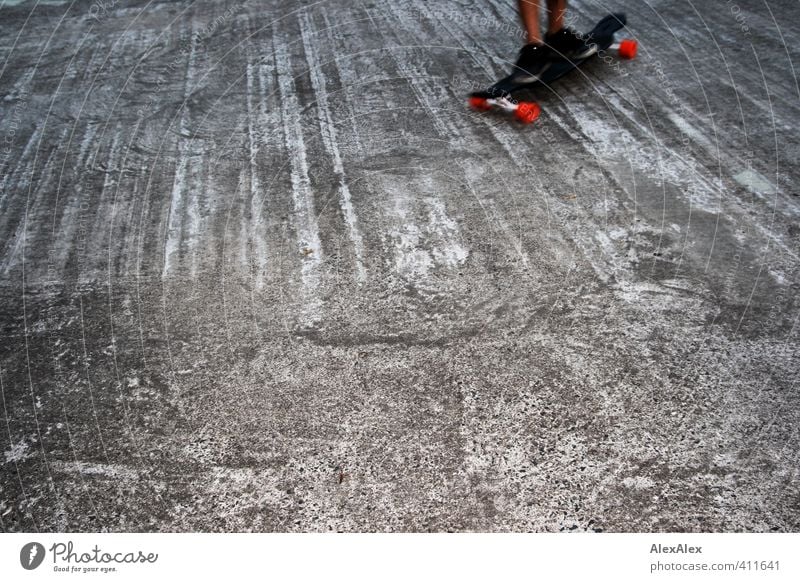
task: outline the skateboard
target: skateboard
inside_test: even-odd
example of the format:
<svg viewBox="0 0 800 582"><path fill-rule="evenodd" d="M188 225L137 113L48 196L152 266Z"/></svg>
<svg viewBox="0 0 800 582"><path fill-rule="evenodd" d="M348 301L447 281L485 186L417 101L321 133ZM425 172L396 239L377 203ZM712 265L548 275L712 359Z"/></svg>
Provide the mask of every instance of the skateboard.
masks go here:
<svg viewBox="0 0 800 582"><path fill-rule="evenodd" d="M486 111L497 109L512 114L523 123L531 123L539 117L541 109L537 102L516 100L511 95L519 90L548 85L589 60L594 56L611 50L616 51L620 58L631 59L635 57L637 50L637 42L633 39L616 40L614 35L626 25L626 16L621 13L607 15L588 33L584 37L593 50L588 55L576 60L561 58L554 60L538 79L532 79L525 71L517 70L485 90L470 94L469 103L472 108L479 111Z"/></svg>

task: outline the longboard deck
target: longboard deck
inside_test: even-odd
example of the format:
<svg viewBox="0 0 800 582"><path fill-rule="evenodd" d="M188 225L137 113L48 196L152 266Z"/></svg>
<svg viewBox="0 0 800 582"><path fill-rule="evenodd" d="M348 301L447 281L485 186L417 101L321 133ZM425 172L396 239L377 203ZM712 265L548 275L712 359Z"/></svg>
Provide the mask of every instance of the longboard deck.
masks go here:
<svg viewBox="0 0 800 582"><path fill-rule="evenodd" d="M517 91L550 84L581 65L599 53L608 50L614 43L614 35L626 25L626 16L621 13L605 15L585 37L588 43L597 47L591 54L578 60L572 60L565 58L554 61L538 80L520 82L529 75L520 70L513 72L484 91L473 92L470 96L474 99L491 99L507 97ZM630 54L628 58L632 58L635 53L635 41L622 41L634 44L628 45L626 53Z"/></svg>

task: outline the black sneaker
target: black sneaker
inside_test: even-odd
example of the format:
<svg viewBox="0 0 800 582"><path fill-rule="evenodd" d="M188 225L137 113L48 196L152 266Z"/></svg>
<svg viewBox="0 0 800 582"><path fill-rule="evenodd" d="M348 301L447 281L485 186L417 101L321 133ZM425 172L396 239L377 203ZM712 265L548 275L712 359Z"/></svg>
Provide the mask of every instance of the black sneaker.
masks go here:
<svg viewBox="0 0 800 582"><path fill-rule="evenodd" d="M549 46L554 53L562 58L578 60L588 57L596 50L596 45L592 43L590 38L580 34L566 27L555 33L546 35L545 40L547 46Z"/></svg>
<svg viewBox="0 0 800 582"><path fill-rule="evenodd" d="M513 74L516 78L516 82L524 83L537 81L541 76L549 67L556 55L550 47L542 44L529 43L522 47L519 54Z"/></svg>

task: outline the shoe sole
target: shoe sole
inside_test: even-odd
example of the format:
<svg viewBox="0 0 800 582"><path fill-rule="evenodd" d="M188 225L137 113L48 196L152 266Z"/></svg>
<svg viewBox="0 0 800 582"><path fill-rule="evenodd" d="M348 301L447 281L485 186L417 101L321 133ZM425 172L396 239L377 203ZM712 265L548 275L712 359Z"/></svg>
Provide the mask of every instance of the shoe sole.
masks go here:
<svg viewBox="0 0 800 582"><path fill-rule="evenodd" d="M541 78L544 73L550 68L551 64L549 62L538 74L532 75L523 69L520 69L520 77L516 78L515 81L521 84L526 84L538 82ZM526 74L529 76L522 76L522 74Z"/></svg>
<svg viewBox="0 0 800 582"><path fill-rule="evenodd" d="M531 75L524 71L524 69L520 69L521 73L527 74L529 76L519 76L514 79L515 82L523 85L526 84L532 84L540 81L545 72L550 68L551 63L548 63L543 70L536 75ZM596 43L588 46L586 50L570 57L566 57L567 59L576 63L584 60L598 52Z"/></svg>

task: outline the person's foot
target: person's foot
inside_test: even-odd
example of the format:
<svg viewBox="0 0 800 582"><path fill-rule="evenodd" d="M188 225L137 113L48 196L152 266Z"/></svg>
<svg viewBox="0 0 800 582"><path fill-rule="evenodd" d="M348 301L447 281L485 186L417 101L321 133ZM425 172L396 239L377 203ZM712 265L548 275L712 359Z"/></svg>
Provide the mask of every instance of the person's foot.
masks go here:
<svg viewBox="0 0 800 582"><path fill-rule="evenodd" d="M578 60L588 57L596 50L596 46L592 43L590 38L585 37L576 32L571 29L565 27L555 33L546 35L545 40L546 45L557 55L562 58Z"/></svg>
<svg viewBox="0 0 800 582"><path fill-rule="evenodd" d="M513 74L518 77L517 82L527 83L537 81L550 65L555 55L550 47L542 44L534 43L529 43L522 47L517 60Z"/></svg>

